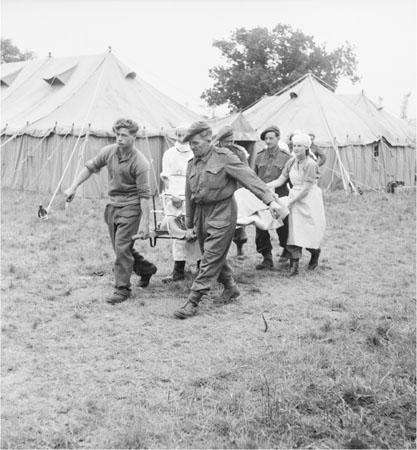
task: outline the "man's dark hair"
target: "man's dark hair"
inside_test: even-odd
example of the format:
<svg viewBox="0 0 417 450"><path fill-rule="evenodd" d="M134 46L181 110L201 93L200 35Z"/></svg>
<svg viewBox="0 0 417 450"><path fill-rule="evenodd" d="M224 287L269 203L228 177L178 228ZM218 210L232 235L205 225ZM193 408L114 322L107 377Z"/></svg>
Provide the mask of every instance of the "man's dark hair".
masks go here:
<svg viewBox="0 0 417 450"><path fill-rule="evenodd" d="M120 129L123 128L129 129L128 130L131 135L135 135L138 132L139 128L138 124L134 121L130 119L123 119L121 118L116 121L113 127L113 131L116 132Z"/></svg>

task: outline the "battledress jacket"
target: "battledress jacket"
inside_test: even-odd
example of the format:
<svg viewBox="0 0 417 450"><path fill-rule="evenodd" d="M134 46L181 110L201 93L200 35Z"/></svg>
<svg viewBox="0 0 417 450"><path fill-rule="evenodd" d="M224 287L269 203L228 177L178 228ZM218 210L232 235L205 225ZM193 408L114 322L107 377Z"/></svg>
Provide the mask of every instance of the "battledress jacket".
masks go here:
<svg viewBox="0 0 417 450"><path fill-rule="evenodd" d="M196 208L210 205L211 215L214 219L218 213L222 219L230 219L235 223L237 214L235 206L225 207L229 202L234 204L233 195L239 184L243 186L249 190L267 205L273 200L273 195L266 185L255 173L252 169L228 149L220 148L210 145L208 152L203 156L198 158L194 157L188 162L186 184L186 222L187 228L193 228L195 223L194 219ZM217 204L219 205L219 211L212 207Z"/></svg>

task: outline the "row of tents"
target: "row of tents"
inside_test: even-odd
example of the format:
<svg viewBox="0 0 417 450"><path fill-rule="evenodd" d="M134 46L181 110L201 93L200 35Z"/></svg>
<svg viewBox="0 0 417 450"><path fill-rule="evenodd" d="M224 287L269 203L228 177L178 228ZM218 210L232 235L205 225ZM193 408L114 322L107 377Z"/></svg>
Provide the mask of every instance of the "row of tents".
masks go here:
<svg viewBox="0 0 417 450"><path fill-rule="evenodd" d="M173 144L173 130L177 125L205 119L162 93L140 78L110 50L100 55L63 58L48 58L1 65L1 168L2 186L54 195L68 186L74 176L87 160L94 156L100 148L115 141L112 126L119 117L133 118L141 126L136 145L151 162L152 172L151 181L155 193L160 186L159 176L163 152ZM309 73L273 96L266 96L245 110L220 119L209 119L215 133L223 126L230 125L235 129L235 139L247 148L253 160L262 143L259 139L260 132L268 125L279 125L283 140L296 129L316 134L315 143L326 151L327 160L321 171L321 187L332 191L341 188L350 191L385 188L390 181L401 181L407 186L415 186L416 132L406 121L395 117L373 102L362 92L354 96L337 96L333 89L313 75ZM107 193L107 173L103 172L80 187L82 197L105 197Z"/></svg>

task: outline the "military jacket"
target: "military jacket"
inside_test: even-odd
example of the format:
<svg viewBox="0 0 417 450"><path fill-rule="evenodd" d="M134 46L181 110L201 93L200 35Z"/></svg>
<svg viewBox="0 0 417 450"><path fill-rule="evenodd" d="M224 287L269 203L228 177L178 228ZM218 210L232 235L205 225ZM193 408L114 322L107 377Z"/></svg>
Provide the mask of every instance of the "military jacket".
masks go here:
<svg viewBox="0 0 417 450"><path fill-rule="evenodd" d="M291 158L291 154L285 150L277 148L272 151L266 148L261 150L256 157L254 169L255 173L266 183L270 182L279 178L286 163ZM285 183L282 187L276 188L276 192L280 197L288 195L288 188Z"/></svg>
<svg viewBox="0 0 417 450"><path fill-rule="evenodd" d="M265 203L268 204L273 200L272 194L267 186L258 178L253 170L228 149L215 147L211 144L207 154L199 158L194 157L188 162L186 182L186 205L187 215L186 220L188 228L192 228L194 212L197 205L214 204L231 198L236 190L238 182L249 190Z"/></svg>
<svg viewBox="0 0 417 450"><path fill-rule="evenodd" d="M233 144L233 148L231 151L236 154L241 161L247 164L248 164L248 161L247 152L245 148L239 145L235 144Z"/></svg>

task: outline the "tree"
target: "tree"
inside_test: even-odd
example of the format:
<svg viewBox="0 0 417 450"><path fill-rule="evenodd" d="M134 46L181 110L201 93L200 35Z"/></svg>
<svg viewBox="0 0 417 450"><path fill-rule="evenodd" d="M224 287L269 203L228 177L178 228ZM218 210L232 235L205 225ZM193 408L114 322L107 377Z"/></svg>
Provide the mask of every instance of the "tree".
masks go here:
<svg viewBox="0 0 417 450"><path fill-rule="evenodd" d="M265 95L272 95L302 76L309 71L327 83L336 88L338 80L343 76L348 77L354 83L360 79L356 76L357 64L354 48L348 41L331 52L327 52L325 45L317 45L312 36L308 36L299 30L294 31L291 26L278 24L271 32L266 27L259 27L249 30L238 28L233 32L229 40L215 40L213 46L219 48L226 60L226 65L211 68L208 75L215 80L213 87L205 90L201 96L210 106L227 104L230 109L243 109Z"/></svg>
<svg viewBox="0 0 417 450"><path fill-rule="evenodd" d="M12 40L7 38L1 38L1 63L7 63L12 62L23 61L29 59L33 59L36 55L31 51L27 51L23 54L16 45L14 45Z"/></svg>

